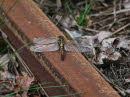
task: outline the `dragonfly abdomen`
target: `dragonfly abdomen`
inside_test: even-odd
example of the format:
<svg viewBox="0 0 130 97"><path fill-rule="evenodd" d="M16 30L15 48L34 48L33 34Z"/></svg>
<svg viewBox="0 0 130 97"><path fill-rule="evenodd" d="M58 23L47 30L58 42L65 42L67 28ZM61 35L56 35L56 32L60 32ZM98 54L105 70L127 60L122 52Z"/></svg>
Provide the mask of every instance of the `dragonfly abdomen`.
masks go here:
<svg viewBox="0 0 130 97"><path fill-rule="evenodd" d="M61 56L61 60L64 61L64 48L61 48L60 50Z"/></svg>

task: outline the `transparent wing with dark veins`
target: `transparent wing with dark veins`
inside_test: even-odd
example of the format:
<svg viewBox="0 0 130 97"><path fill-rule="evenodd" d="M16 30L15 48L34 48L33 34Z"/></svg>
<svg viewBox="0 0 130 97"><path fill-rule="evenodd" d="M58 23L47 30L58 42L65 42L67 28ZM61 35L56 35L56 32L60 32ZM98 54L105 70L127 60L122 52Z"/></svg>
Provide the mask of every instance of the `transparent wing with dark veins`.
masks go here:
<svg viewBox="0 0 130 97"><path fill-rule="evenodd" d="M80 46L84 47L88 47L91 48L93 45L93 37L91 36L82 36L80 37L75 38L71 41L78 43Z"/></svg>
<svg viewBox="0 0 130 97"><path fill-rule="evenodd" d="M36 52L44 52L55 51L59 50L59 46L57 42L49 44L35 44L35 45L30 47L30 50Z"/></svg>
<svg viewBox="0 0 130 97"><path fill-rule="evenodd" d="M77 52L87 52L91 50L89 47L85 47L80 43L74 40L69 40L71 41L66 42L64 47L66 51Z"/></svg>
<svg viewBox="0 0 130 97"><path fill-rule="evenodd" d="M47 38L43 38L37 37L39 38L34 38L33 42L37 44L49 44L57 42L58 38L54 37Z"/></svg>

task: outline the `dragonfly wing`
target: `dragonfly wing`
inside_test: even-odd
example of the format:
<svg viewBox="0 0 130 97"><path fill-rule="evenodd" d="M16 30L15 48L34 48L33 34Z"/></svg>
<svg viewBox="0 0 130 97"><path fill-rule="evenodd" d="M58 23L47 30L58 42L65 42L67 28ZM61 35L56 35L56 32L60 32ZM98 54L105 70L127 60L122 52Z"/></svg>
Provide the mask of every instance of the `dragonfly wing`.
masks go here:
<svg viewBox="0 0 130 97"><path fill-rule="evenodd" d="M33 46L30 47L30 50L36 52L43 52L56 51L60 48L59 47L58 43L53 43L55 44L50 44L42 45L44 44L40 45L42 44L37 44Z"/></svg>
<svg viewBox="0 0 130 97"><path fill-rule="evenodd" d="M91 36L82 36L80 37L75 38L71 41L73 41L77 42L80 46L87 47L91 47L93 44L93 37Z"/></svg>
<svg viewBox="0 0 130 97"><path fill-rule="evenodd" d="M66 51L77 52L86 52L90 51L90 48L88 47L84 47L80 44L74 41L69 42L65 43L65 49Z"/></svg>
<svg viewBox="0 0 130 97"><path fill-rule="evenodd" d="M37 44L48 44L57 42L58 39L55 37L46 38L42 38L38 37L39 38L34 38L33 42Z"/></svg>

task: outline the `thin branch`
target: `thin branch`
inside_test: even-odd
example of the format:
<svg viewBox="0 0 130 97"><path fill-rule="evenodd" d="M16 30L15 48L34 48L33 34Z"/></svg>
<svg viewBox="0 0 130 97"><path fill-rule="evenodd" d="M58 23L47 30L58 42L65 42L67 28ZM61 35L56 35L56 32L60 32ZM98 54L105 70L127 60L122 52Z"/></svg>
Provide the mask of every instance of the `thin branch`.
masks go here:
<svg viewBox="0 0 130 97"><path fill-rule="evenodd" d="M130 23L129 23L125 25L119 29L112 33L112 36L116 34L120 31L129 26L130 24Z"/></svg>
<svg viewBox="0 0 130 97"><path fill-rule="evenodd" d="M98 14L93 14L89 16L95 16L108 15L113 15L114 13L115 12L110 13L102 12ZM130 8L126 9L124 9L122 10L116 11L116 14L124 13L130 11Z"/></svg>

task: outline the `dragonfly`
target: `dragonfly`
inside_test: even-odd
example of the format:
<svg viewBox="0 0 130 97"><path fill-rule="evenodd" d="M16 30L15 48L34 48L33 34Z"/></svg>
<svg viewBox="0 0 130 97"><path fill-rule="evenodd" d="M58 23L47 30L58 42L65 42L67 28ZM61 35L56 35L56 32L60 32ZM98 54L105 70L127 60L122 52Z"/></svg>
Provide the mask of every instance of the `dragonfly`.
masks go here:
<svg viewBox="0 0 130 97"><path fill-rule="evenodd" d="M36 52L43 52L58 51L59 49L60 53L62 62L63 60L64 62L65 55L65 51L74 52L80 52L78 53L86 52L90 51L91 47L91 45L89 45L89 43L85 41L83 42L84 39L86 39L82 37L70 40L65 40L63 36L59 36L57 37L41 38L40 37L36 38L35 37L33 41L34 45L33 44L30 48L31 51Z"/></svg>

